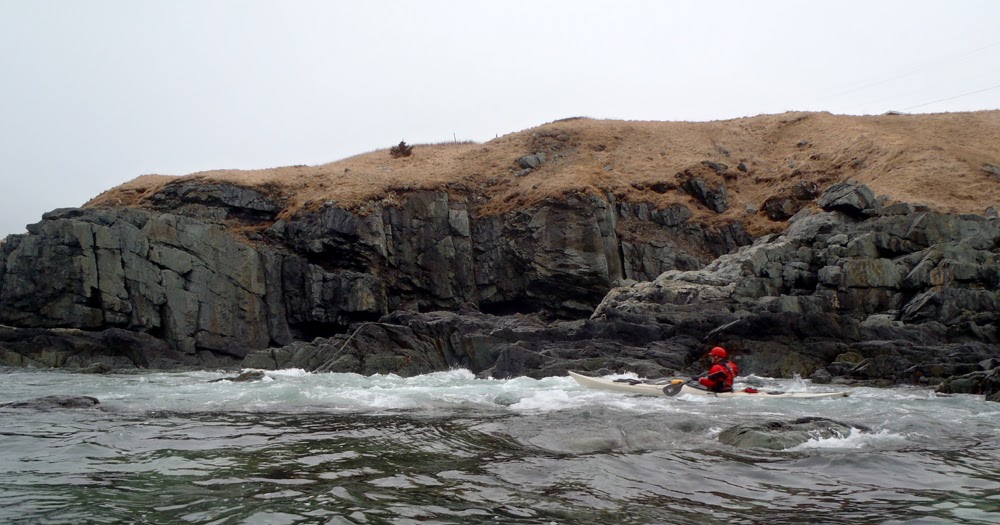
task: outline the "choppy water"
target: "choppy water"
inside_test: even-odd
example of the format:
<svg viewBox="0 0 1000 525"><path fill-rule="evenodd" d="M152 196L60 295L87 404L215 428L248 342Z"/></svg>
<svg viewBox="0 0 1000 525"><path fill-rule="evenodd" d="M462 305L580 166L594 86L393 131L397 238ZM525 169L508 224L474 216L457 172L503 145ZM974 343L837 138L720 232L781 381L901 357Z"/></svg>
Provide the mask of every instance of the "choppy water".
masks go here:
<svg viewBox="0 0 1000 525"><path fill-rule="evenodd" d="M278 371L257 383L207 382L225 375L211 372L125 376L97 376L15 371L0 375L0 403L57 394L88 395L101 399L103 410L56 410L0 409L0 523L327 523L331 524L426 523L693 523L999 523L1000 515L1000 405L975 396L937 397L929 389L854 389L852 397L820 400L759 399L645 398L584 390L568 378L478 380L465 370L408 378ZM747 451L719 444L717 433L740 422L792 419L805 416L828 417L874 429L841 439L817 440L787 451ZM790 389L822 389L799 381L768 380L768 386Z"/></svg>

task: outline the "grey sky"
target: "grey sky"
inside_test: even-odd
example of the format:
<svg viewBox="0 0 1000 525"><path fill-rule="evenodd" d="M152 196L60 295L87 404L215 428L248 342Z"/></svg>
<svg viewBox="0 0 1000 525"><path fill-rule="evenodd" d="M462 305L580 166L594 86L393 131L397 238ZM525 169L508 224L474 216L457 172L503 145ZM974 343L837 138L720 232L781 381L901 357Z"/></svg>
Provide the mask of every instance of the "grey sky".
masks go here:
<svg viewBox="0 0 1000 525"><path fill-rule="evenodd" d="M891 109L918 112L962 111L1000 108L1000 2L991 0L901 1L499 1L115 0L0 0L0 236L20 232L49 209L79 205L106 189L146 173L178 175L218 168L252 169L297 164L321 164L399 142L481 141L568 116L646 120L715 120L794 110L822 110L845 114L879 114Z"/></svg>

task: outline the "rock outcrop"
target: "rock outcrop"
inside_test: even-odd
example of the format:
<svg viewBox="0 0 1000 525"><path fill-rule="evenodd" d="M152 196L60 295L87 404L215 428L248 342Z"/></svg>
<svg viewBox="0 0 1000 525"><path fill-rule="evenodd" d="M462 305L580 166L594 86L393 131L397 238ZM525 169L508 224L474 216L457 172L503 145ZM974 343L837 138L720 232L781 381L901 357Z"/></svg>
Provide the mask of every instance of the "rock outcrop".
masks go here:
<svg viewBox="0 0 1000 525"><path fill-rule="evenodd" d="M202 351L242 358L248 350L265 347L270 343L271 318L264 299L267 292L261 255L255 249L237 241L222 228L180 216L134 210L68 210L51 211L39 224L29 226L29 234L14 236L3 246L0 279L0 323L26 329L67 328L94 332L116 328L160 338L179 354L193 356Z"/></svg>
<svg viewBox="0 0 1000 525"><path fill-rule="evenodd" d="M475 216L465 200L440 192L415 192L395 207L374 208L363 214L330 205L273 225L247 243L230 232L223 222L272 215L275 206L262 194L214 184L203 187L186 183L167 187L152 200L165 211L134 209L62 209L47 214L24 235L11 236L0 250L0 322L4 326L0 347L5 362L16 365L80 367L99 361L112 366L215 366L228 362L234 365L253 351L342 334L354 323L375 321L391 312L472 309L494 314L535 313L551 318L586 318L614 284L630 278L644 279L667 269L700 267L717 255L751 240L737 223L722 228L686 223L691 214L683 205L661 210L644 205L577 197L499 216ZM134 333L135 345L111 343L106 356L91 345L124 338Z"/></svg>
<svg viewBox="0 0 1000 525"><path fill-rule="evenodd" d="M746 374L809 378L816 382L913 383L995 395L992 361L1000 357L1000 219L996 219L996 137L1000 111L961 115L854 118L824 114L791 114L713 123L626 123L570 119L477 145L429 146L405 159L372 153L321 166L293 166L255 172L217 171L183 177L145 176L107 192L81 209L61 209L0 244L0 364L15 366L59 367L99 373L122 368L245 367L412 374L463 366L484 377L557 375L573 368L594 373L629 370L649 377L698 371L704 350L718 343L732 350ZM892 202L902 196L926 198L927 205ZM854 177L896 194L878 196ZM955 141L953 129L974 129Z"/></svg>
<svg viewBox="0 0 1000 525"><path fill-rule="evenodd" d="M589 321L572 327L566 323L530 327L521 321L516 332L502 326L509 318L455 316L445 323L438 314L391 316L364 328L364 333L389 333L360 342L342 337L272 351L266 361L253 361L255 367L297 366L364 373L386 370L363 362L361 355L382 355L378 363L392 362L414 373L457 366L495 377L560 374L567 369L616 371L629 369L651 377L689 369L707 344L722 344L735 351L744 369L761 375L814 377L819 383L836 379L880 384L909 383L935 384L955 375L979 371L984 360L997 355L996 311L992 306L998 238L997 222L979 217L956 217L899 205L888 209L852 208L843 202L872 202L865 187L832 187L834 209L797 217L785 235L771 236L720 258L699 271L668 271L653 281L620 287L609 293ZM960 271L960 279L950 275L964 263L977 271ZM469 339L482 343L477 352L468 353ZM430 328L431 324L454 326L445 332ZM417 360L413 356L441 355L437 360ZM339 351L355 358L333 357Z"/></svg>
<svg viewBox="0 0 1000 525"><path fill-rule="evenodd" d="M302 368L310 370L366 374L385 373L413 375L454 368L466 368L482 377L505 378L519 376L542 377L565 374L567 370L584 370L604 373L634 371L650 377L661 376L685 367L702 354L699 340L691 336L678 336L665 340L666 333L659 326L614 322L584 320L547 322L530 315L495 316L473 312L458 313L446 312L417 313L395 312L377 322L363 323L349 333L252 353L243 361L244 366L265 369Z"/></svg>
<svg viewBox="0 0 1000 525"><path fill-rule="evenodd" d="M817 201L826 208L799 211L784 234L763 236L752 243L738 224L723 228L692 224L684 206L663 209L577 197L501 216L475 217L466 201L438 192L417 192L397 207L374 209L363 215L330 205L289 220L279 220L249 244L205 217L245 217L272 212L264 197L221 188L179 188L166 194L189 216L139 209L73 209L53 211L24 235L10 237L0 251L0 357L10 366L104 367L229 366L413 374L462 366L488 377L557 375L571 368L593 372L632 371L651 376L694 371L706 344L724 344L737 355L745 372L763 375L814 377L817 382L861 381L873 384L940 383L950 377L983 372L980 363L997 356L1000 223L997 219L944 214L905 204L882 207L865 186L840 183L826 190Z"/></svg>
<svg viewBox="0 0 1000 525"><path fill-rule="evenodd" d="M964 367L963 370L956 370L956 374L951 376L937 388L937 392L948 394L954 393L984 395L987 401L1000 402L1000 360L994 357L978 363L978 370L971 366ZM969 371L962 375L961 371Z"/></svg>
<svg viewBox="0 0 1000 525"><path fill-rule="evenodd" d="M744 366L766 375L838 376L885 382L938 381L953 374L977 369L979 361L996 354L1000 268L1000 222L979 216L954 216L903 204L879 209L865 186L841 184L828 189L818 201L827 208L817 213L799 213L784 234L764 237L695 271L668 271L652 281L615 288L596 309L594 319L628 319L676 326L702 322L710 342L727 345L744 355ZM843 355L860 357L849 361Z"/></svg>

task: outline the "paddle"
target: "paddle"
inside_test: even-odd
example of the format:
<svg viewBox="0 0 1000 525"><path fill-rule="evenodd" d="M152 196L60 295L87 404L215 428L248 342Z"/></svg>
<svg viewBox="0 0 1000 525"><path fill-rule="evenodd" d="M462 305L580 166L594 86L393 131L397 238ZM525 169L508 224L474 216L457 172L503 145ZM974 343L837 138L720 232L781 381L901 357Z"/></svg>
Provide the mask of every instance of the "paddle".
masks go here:
<svg viewBox="0 0 1000 525"><path fill-rule="evenodd" d="M631 378L619 378L612 381L616 383L623 383L631 385L663 385L672 384L686 381L683 379L671 379L661 378L649 380L643 380Z"/></svg>
<svg viewBox="0 0 1000 525"><path fill-rule="evenodd" d="M674 379L671 383L665 386L662 390L665 395L669 397L676 396L681 390L686 382L685 380L681 379Z"/></svg>

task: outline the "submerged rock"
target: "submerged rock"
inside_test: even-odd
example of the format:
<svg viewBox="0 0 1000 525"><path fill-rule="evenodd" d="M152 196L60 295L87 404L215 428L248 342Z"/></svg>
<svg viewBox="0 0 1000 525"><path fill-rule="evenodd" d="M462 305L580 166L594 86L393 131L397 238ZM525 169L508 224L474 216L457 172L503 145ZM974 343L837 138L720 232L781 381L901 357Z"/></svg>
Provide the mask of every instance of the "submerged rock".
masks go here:
<svg viewBox="0 0 1000 525"><path fill-rule="evenodd" d="M762 423L743 424L732 427L719 434L719 442L739 448L759 448L775 450L783 450L803 444L813 439L843 438L851 434L853 430L869 431L867 427L849 424L818 417L805 417L789 422L773 421Z"/></svg>
<svg viewBox="0 0 1000 525"><path fill-rule="evenodd" d="M211 380L208 383L212 383L224 381L237 382L253 382L263 380L265 376L265 372L258 370L249 370L241 372L238 376L232 377L227 377Z"/></svg>
<svg viewBox="0 0 1000 525"><path fill-rule="evenodd" d="M43 410L65 408L93 408L100 404L99 400L93 397L86 396L53 395L30 400L0 404L1 408L22 408Z"/></svg>

